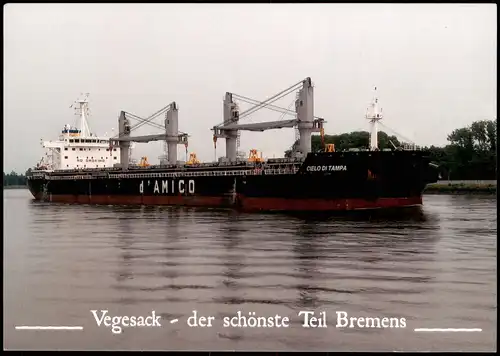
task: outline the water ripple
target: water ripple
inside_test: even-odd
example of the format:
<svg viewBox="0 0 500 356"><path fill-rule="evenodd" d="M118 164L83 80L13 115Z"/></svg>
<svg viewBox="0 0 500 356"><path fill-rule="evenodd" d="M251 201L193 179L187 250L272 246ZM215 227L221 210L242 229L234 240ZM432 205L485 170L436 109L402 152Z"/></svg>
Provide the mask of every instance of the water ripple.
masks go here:
<svg viewBox="0 0 500 356"><path fill-rule="evenodd" d="M160 336L151 332L111 342L91 331L82 336L86 343L104 348L133 349L139 344L148 349L168 349L175 344L178 349L225 349L366 350L418 350L428 343L435 350L493 350L496 344L496 200L484 197L427 196L424 200L424 209L416 214L402 217L358 216L316 217L275 214L248 214L210 209L156 207L65 205L31 202L25 191L5 191L4 233L5 265L5 306L7 313L3 328L11 331L13 324L66 324L70 321L94 331L96 327L89 311L93 309L108 309L126 315L145 314L155 309L165 320L175 318L181 320ZM482 327L486 332L466 337L451 334L426 343L425 337L407 331L401 337L393 331L369 330L340 330L342 337L333 338L335 311L341 310L359 316L391 316L406 317L411 329L415 327ZM268 316L277 314L291 316L290 328L261 330L222 328L220 319L234 315L239 310ZM71 339L48 335L31 339L6 331L6 344L20 348L73 348ZM297 315L300 310L327 311L331 327L322 331L305 329ZM204 315L215 315L220 322L215 327L194 332L184 324L194 309Z"/></svg>

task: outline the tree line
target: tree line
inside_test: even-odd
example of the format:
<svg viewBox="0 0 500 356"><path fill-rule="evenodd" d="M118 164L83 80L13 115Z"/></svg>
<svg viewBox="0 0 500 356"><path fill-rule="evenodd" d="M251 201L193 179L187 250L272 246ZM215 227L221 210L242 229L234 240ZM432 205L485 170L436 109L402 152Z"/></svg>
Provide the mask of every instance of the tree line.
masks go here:
<svg viewBox="0 0 500 356"><path fill-rule="evenodd" d="M493 120L482 120L473 122L470 126L456 129L447 136L448 144L443 147L435 146L421 148L429 152L431 161L439 166L440 172L443 179L452 180L494 180L497 176L496 160L497 134L497 119ZM337 135L324 135L324 144L334 144L336 152L355 148L368 149L370 134L366 131L358 131ZM378 134L378 149L397 149L408 143L398 141L397 136L390 136L381 130ZM311 142L313 152L323 151L324 147L320 136L314 135ZM292 149L285 151L285 157L291 157ZM294 145L298 144L297 140Z"/></svg>
<svg viewBox="0 0 500 356"><path fill-rule="evenodd" d="M443 178L451 180L495 180L497 176L497 166L496 162L497 154L497 120L484 120L473 122L470 126L456 129L447 137L449 144L443 147L432 146L428 148L430 152L431 159L440 165Z"/></svg>
<svg viewBox="0 0 500 356"><path fill-rule="evenodd" d="M17 174L16 172L12 171L13 172L6 174L4 171L3 176L3 185L4 187L9 186L21 186L26 185L26 176L22 174Z"/></svg>

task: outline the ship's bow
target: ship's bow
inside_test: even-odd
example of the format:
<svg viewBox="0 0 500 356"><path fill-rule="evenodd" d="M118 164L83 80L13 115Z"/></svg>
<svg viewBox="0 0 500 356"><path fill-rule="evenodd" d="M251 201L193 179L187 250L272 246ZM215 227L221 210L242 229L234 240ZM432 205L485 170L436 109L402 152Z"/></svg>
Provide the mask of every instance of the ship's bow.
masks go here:
<svg viewBox="0 0 500 356"><path fill-rule="evenodd" d="M35 199L39 200L41 198L43 189L43 177L41 174L37 174L30 169L26 172L27 184L27 186L29 190Z"/></svg>

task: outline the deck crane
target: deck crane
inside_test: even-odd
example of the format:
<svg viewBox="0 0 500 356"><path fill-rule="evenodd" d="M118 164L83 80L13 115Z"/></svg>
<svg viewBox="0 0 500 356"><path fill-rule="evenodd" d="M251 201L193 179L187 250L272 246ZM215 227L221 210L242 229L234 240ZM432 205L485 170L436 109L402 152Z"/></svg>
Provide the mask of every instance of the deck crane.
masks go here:
<svg viewBox="0 0 500 356"><path fill-rule="evenodd" d="M110 147L113 142L117 142L120 148L120 161L122 169L127 169L129 164L129 150L130 142L166 141L168 148L168 164L177 164L177 145L182 144L187 146L188 140L188 134L178 131L178 107L174 101L145 119L122 110L119 117L119 134L110 139ZM163 134L159 134L136 136L130 136L130 132L147 124L165 130ZM165 113L165 122L164 127L151 121L158 117ZM135 119L140 122L131 127L129 119Z"/></svg>
<svg viewBox="0 0 500 356"><path fill-rule="evenodd" d="M312 132L322 132L324 119L314 117L313 87L309 77L261 102L235 94L227 92L224 101L224 122L213 127L215 144L217 138L225 138L226 142L226 158L230 161L236 161L237 153L237 144L238 134L240 130L253 131L263 131L272 129L289 128L297 127L300 135L297 150L304 156L311 151L311 136ZM296 115L296 119L283 120L259 123L243 124L239 124L239 120L248 116L264 107L287 114ZM298 95L295 101L295 111L281 108L271 104L289 94L298 91ZM240 113L238 106L233 100L233 98L253 102L254 106Z"/></svg>

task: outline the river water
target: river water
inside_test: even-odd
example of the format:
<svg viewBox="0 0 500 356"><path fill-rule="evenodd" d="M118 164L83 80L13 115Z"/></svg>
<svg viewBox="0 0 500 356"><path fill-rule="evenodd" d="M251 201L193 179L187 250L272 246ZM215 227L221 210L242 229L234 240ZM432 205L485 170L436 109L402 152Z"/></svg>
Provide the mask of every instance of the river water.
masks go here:
<svg viewBox="0 0 500 356"><path fill-rule="evenodd" d="M4 345L5 349L125 350L223 350L408 351L496 351L496 299L497 215L496 196L425 195L423 210L409 216L389 217L348 216L318 219L277 214L245 214L229 211L184 208L65 205L33 202L28 190L4 190ZM121 334L113 334L110 327L99 326L90 310L107 310L110 316L161 316L161 327L124 328ZM344 311L349 317L406 318L406 328L387 328L337 327L337 312ZM236 316L238 311L244 315L289 317L288 327L275 328L224 327L223 318ZM327 328L306 328L300 311L325 312ZM188 327L187 322L194 309L198 316L213 316L212 327ZM82 330L17 330L15 326L82 326ZM422 328L476 328L478 332L418 332Z"/></svg>

